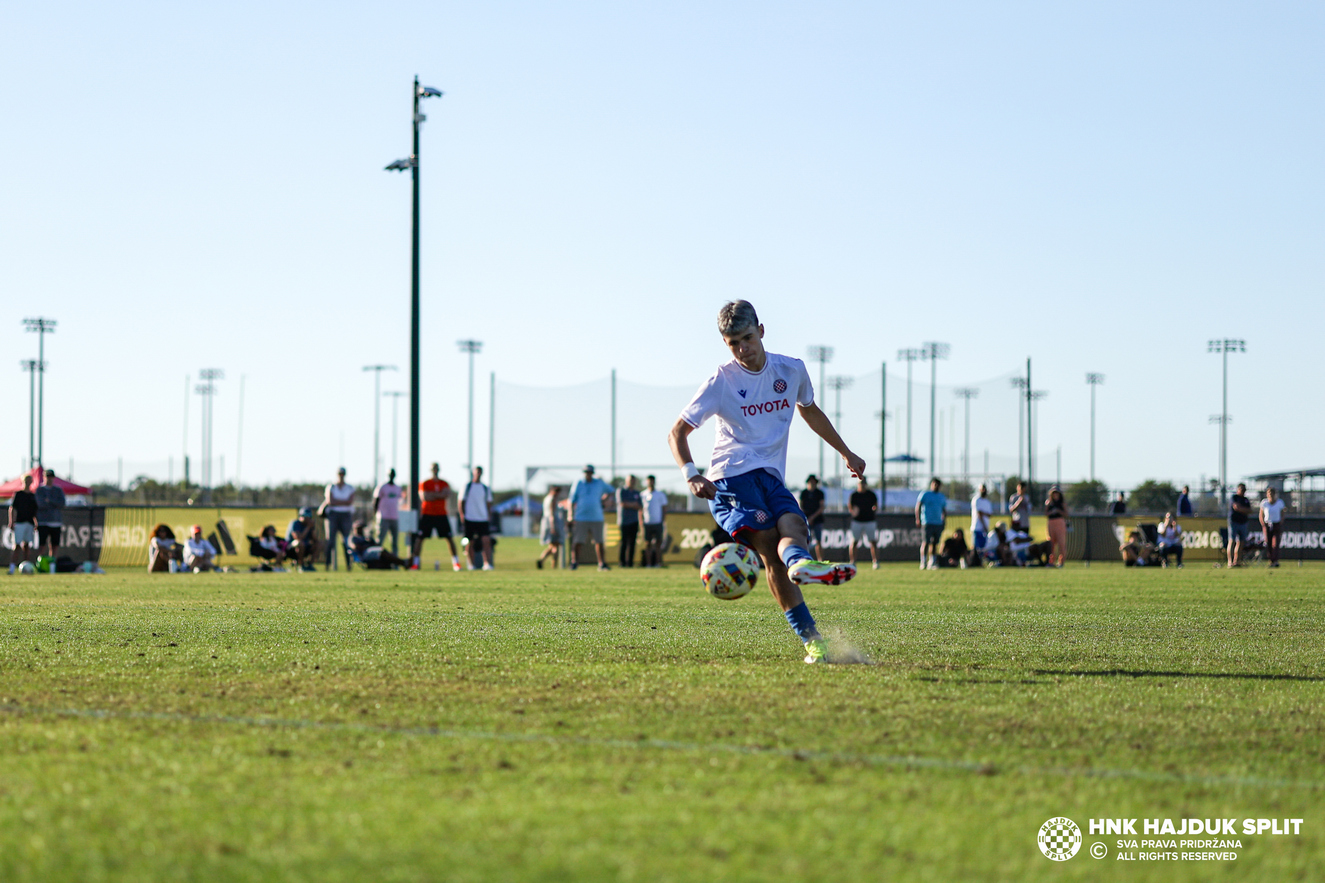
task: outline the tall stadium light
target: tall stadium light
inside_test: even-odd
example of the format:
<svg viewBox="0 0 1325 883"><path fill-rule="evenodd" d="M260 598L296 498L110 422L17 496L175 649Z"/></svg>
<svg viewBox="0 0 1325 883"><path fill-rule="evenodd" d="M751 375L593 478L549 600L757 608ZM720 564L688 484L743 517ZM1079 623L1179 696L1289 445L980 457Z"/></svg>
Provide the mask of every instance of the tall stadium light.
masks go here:
<svg viewBox="0 0 1325 883"><path fill-rule="evenodd" d="M908 490L912 487L913 465L912 406L912 373L913 363L923 357L921 351L914 348L898 349L898 360L907 362L906 430L907 480L906 486Z"/></svg>
<svg viewBox="0 0 1325 883"><path fill-rule="evenodd" d="M44 447L44 375L47 364L44 359L44 339L47 334L54 333L57 324L56 320L39 317L22 319L26 331L39 334L39 353L36 370L38 374L37 407L37 426L36 459L38 463L42 462Z"/></svg>
<svg viewBox="0 0 1325 883"><path fill-rule="evenodd" d="M410 482L406 497L412 510L419 510L418 489L420 482L420 187L419 170L420 148L420 129L426 118L420 109L420 99L443 96L442 92L434 88L420 85L417 75L413 82L412 96L413 104L413 150L410 157L394 161L384 168L389 171L410 171L412 179L412 243L411 310L410 421Z"/></svg>
<svg viewBox="0 0 1325 883"><path fill-rule="evenodd" d="M374 438L373 488L376 489L379 483L380 453L380 402L381 398L380 383L381 371L395 371L399 369L394 365L377 365L363 366L363 372L373 372L375 385L374 398Z"/></svg>
<svg viewBox="0 0 1325 883"><path fill-rule="evenodd" d="M1229 421L1228 412L1228 361L1227 357L1230 352L1242 353L1246 351L1245 339L1226 339L1208 340L1208 352L1222 354L1223 370L1222 406L1220 424L1220 471L1219 476L1221 503L1225 498L1227 483L1227 425Z"/></svg>
<svg viewBox="0 0 1325 883"><path fill-rule="evenodd" d="M1027 378L1019 376L1015 376L1010 379L1010 385L1017 391L1016 398L1016 407L1018 416L1017 469L1017 477L1024 481L1026 474L1023 465L1025 413L1023 407L1024 391L1027 387Z"/></svg>
<svg viewBox="0 0 1325 883"><path fill-rule="evenodd" d="M27 468L31 469L37 465L35 441L35 387L36 377L41 367L40 360L24 360L20 362L22 369L30 374L29 443L29 448Z"/></svg>
<svg viewBox="0 0 1325 883"><path fill-rule="evenodd" d="M852 387L854 377L836 375L826 378L827 388L834 390L835 394L834 425L841 433L841 390ZM839 456L835 461L835 473L839 496L841 501L842 477L842 462Z"/></svg>
<svg viewBox="0 0 1325 883"><path fill-rule="evenodd" d="M1034 456L1034 438L1038 436L1038 401L1046 397L1049 393L1044 390L1030 390L1027 395L1028 407L1029 412L1028 417L1028 490L1034 495L1034 484L1033 480L1034 472L1033 460Z"/></svg>
<svg viewBox="0 0 1325 883"><path fill-rule="evenodd" d="M832 360L834 353L834 348L830 346L812 345L807 348L807 356L809 361L818 362L820 378L819 385L820 390L825 389L825 379L824 372L826 363ZM818 476L822 482L824 476L825 454L824 441L819 439Z"/></svg>
<svg viewBox="0 0 1325 883"><path fill-rule="evenodd" d="M391 398L392 402L392 444L390 470L397 470L398 466L398 438L398 412L397 407L399 398L409 394L402 391L387 391L382 393L382 396Z"/></svg>
<svg viewBox="0 0 1325 883"><path fill-rule="evenodd" d="M468 339L456 341L460 352L468 354L468 438L466 472L472 474L473 464L474 399L474 356L481 351L483 343L477 340Z"/></svg>
<svg viewBox="0 0 1325 883"><path fill-rule="evenodd" d="M936 460L936 368L938 359L947 359L951 348L947 343L927 342L921 346L921 358L931 362L931 409L930 432L930 449L929 454L931 471L937 471Z"/></svg>
<svg viewBox="0 0 1325 883"><path fill-rule="evenodd" d="M203 402L201 411L202 431L202 462L200 472L200 480L203 502L211 502L212 478L211 469L212 465L213 415L213 399L218 390L214 382L224 378L224 370L212 368L199 371L199 379L205 382L196 385L195 390L202 398Z"/></svg>
<svg viewBox="0 0 1325 883"><path fill-rule="evenodd" d="M1091 436L1090 451L1090 481L1094 483L1096 476L1096 387L1104 383L1105 374L1092 372L1086 374L1086 383L1090 386L1091 394L1091 411L1090 432Z"/></svg>
<svg viewBox="0 0 1325 883"><path fill-rule="evenodd" d="M955 395L963 399L965 411L964 416L964 442L962 464L963 462L963 480L969 487L970 481L970 465L969 461L970 445L970 399L978 397L979 389L972 387L965 387L954 390Z"/></svg>

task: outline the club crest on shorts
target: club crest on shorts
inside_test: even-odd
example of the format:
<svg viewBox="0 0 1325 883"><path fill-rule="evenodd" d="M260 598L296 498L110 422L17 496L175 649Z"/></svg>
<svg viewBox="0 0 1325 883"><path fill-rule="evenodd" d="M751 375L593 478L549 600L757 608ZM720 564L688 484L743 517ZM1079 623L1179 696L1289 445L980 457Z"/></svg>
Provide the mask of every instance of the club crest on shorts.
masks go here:
<svg viewBox="0 0 1325 883"><path fill-rule="evenodd" d="M774 393L781 394L785 392L787 388L787 383L781 379L776 379L773 385Z"/></svg>
<svg viewBox="0 0 1325 883"><path fill-rule="evenodd" d="M762 510L755 510L754 515L755 518L758 523L765 523L769 519L769 515Z"/></svg>

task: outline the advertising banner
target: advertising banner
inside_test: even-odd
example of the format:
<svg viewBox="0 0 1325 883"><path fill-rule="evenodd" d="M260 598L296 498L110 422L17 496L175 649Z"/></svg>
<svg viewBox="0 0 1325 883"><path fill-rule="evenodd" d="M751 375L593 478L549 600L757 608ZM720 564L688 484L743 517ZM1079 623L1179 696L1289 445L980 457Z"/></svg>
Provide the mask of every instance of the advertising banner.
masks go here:
<svg viewBox="0 0 1325 883"><path fill-rule="evenodd" d="M258 564L259 560L249 555L247 535L257 536L266 524L272 524L283 538L288 524L298 515L295 508L264 509L197 507L115 507L106 509L100 560L103 567L120 566L147 567L149 542L152 529L159 523L167 524L179 542L187 538L192 524L200 524L204 536L221 541L225 531L232 538L235 554L229 554L223 542L216 542L221 555L216 561L222 566L248 567ZM319 535L322 529L319 518Z"/></svg>

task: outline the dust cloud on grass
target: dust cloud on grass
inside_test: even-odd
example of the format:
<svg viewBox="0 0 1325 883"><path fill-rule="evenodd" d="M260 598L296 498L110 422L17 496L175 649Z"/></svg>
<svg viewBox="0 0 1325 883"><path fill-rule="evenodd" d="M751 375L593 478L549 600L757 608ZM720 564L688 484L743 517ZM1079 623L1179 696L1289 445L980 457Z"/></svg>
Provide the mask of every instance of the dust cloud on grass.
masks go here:
<svg viewBox="0 0 1325 883"><path fill-rule="evenodd" d="M848 638L841 626L831 626L821 629L821 633L828 643L828 660L834 664L853 664L874 665L873 661Z"/></svg>

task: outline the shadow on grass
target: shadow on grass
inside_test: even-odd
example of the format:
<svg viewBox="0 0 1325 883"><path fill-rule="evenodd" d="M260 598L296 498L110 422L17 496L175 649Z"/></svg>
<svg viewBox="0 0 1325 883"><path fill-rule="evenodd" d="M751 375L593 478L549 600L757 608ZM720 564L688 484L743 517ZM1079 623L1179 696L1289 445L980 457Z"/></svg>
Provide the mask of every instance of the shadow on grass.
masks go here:
<svg viewBox="0 0 1325 883"><path fill-rule="evenodd" d="M1125 677L1138 678L1155 677L1188 678L1241 679L1313 682L1325 682L1325 677L1298 675L1227 672L1192 672L1113 669L1092 671L1070 670L1034 670L1032 674L1053 676L1096 677Z"/></svg>

